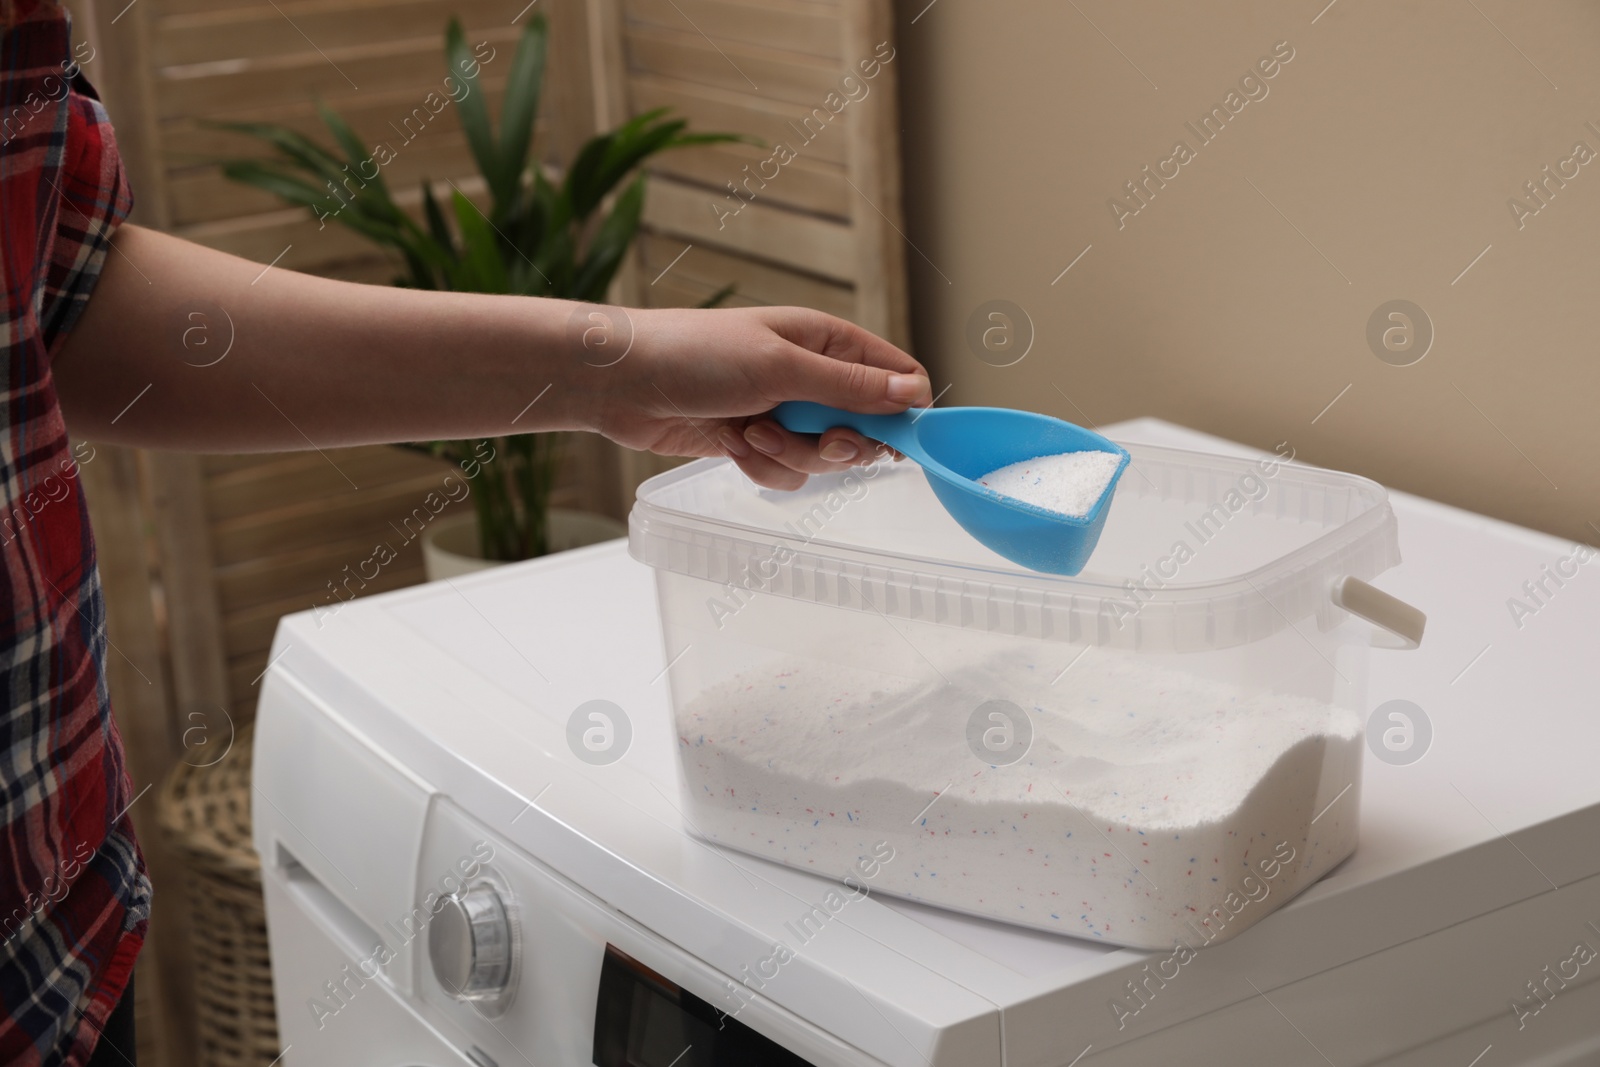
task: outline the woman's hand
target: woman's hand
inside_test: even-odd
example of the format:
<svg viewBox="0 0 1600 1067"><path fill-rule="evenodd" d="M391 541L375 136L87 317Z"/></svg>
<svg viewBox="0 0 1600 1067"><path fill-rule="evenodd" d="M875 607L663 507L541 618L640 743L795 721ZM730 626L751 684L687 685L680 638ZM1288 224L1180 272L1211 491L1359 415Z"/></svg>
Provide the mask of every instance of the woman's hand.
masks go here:
<svg viewBox="0 0 1600 1067"><path fill-rule="evenodd" d="M756 483L781 490L799 488L808 474L834 471L867 461L885 447L846 428L834 428L818 437L787 432L767 415L784 400L808 400L865 413L889 414L929 402L927 371L908 354L854 324L817 311L793 307L734 309L637 310L597 309L597 331L573 330L590 368L575 384L590 391L587 406L592 427L622 445L675 456L728 456ZM626 355L612 364L597 341L616 345L619 324L632 343Z"/></svg>
<svg viewBox="0 0 1600 1067"><path fill-rule="evenodd" d="M672 455L730 457L757 483L776 488L798 488L808 475L872 460L880 445L841 427L816 437L787 433L767 415L782 400L808 400L867 413L892 413L930 401L926 371L909 355L857 326L819 312L797 308L636 310L550 299L423 291L347 283L270 268L136 226L124 225L82 318L53 357L52 370L63 411L75 435L111 443L212 452L328 448L382 442L455 439L562 430L596 430L624 445Z"/></svg>

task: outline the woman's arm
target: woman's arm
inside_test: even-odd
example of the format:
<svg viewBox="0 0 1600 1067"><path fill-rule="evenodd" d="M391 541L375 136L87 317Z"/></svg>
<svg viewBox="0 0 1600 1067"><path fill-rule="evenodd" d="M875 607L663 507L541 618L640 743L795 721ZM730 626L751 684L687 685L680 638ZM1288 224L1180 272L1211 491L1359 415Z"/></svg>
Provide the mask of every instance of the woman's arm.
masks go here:
<svg viewBox="0 0 1600 1067"><path fill-rule="evenodd" d="M260 265L134 225L118 232L88 307L54 359L53 373L68 426L78 436L140 446L205 451L265 451L505 434L537 430L593 430L631 447L675 455L729 455L760 484L793 489L810 473L838 469L869 454L874 444L842 428L814 438L790 434L762 415L780 401L801 398L878 414L928 401L927 374L908 354L852 324L799 307L722 310L627 310L546 299L431 292L338 282Z"/></svg>

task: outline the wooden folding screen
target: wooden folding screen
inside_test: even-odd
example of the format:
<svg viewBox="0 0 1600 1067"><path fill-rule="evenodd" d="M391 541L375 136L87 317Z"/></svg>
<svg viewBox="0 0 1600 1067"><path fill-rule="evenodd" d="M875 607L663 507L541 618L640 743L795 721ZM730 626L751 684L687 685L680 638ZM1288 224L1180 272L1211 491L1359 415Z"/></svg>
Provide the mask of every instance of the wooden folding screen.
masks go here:
<svg viewBox="0 0 1600 1067"><path fill-rule="evenodd" d="M687 306L732 281L736 304L807 304L844 316L907 344L904 256L900 227L894 49L889 0L187 0L69 0L96 55L83 66L112 113L138 202L133 220L278 267L383 284L396 268L359 237L220 178L214 160L263 152L256 142L206 128L208 119L266 119L324 136L314 112L318 96L348 118L364 141L407 139L383 174L414 209L418 179L451 180L471 197L483 189L449 107L421 128L395 129L446 76L441 34L451 13L461 16L469 39L497 49L482 79L494 113L521 23L537 9L551 22L551 55L539 130L542 157L557 169L586 136L652 107L671 106L699 128L745 133L765 142L679 151L654 165L644 231L613 298L635 306ZM362 557L441 475L418 456L386 448L281 455L232 457L139 453L99 444L83 475L99 537L112 642L111 685L137 788L155 784L186 754L185 735L195 722L248 721L277 617L325 601L327 582ZM158 885L152 949L141 964L141 1025L164 1041L151 1060L186 1067L193 1062L182 992L191 982L180 907L183 873L160 847L146 798L133 808ZM666 462L579 438L556 502L623 515L638 481ZM385 569L368 593L421 580L415 548ZM779 143L794 151L776 163Z"/></svg>

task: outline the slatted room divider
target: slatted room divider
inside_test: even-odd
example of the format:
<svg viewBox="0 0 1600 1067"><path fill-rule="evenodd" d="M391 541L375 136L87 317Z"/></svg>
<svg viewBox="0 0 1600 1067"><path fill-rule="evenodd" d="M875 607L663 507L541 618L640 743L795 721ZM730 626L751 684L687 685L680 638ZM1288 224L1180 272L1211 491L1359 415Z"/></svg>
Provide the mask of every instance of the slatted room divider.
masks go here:
<svg viewBox="0 0 1600 1067"><path fill-rule="evenodd" d="M634 307L692 305L731 281L739 288L731 304L807 304L854 320L903 344L908 343L895 103L896 64L888 0L68 0L96 55L83 66L111 112L137 197L134 221L276 266L361 281L388 283L396 268L358 237L220 177L215 160L262 153L257 142L207 128L206 119L270 120L323 136L314 106L319 97L347 118L362 139L396 147L384 177L415 209L419 179L450 180L471 197L483 191L450 105L431 115L426 94L444 90L443 27L452 13L463 19L467 40L495 50L481 77L494 114L520 26L537 9L551 22L551 47L538 136L545 162L557 169L586 137L651 107L670 106L701 128L745 133L765 143L701 147L664 156L654 168L643 233L613 297ZM361 557L436 483L441 471L425 459L387 447L285 455L231 457L138 453L97 444L97 458L82 468L99 536L112 642L111 684L137 790L154 784L187 757L195 723L249 722L276 619L323 601L327 580ZM142 1044L151 1061L183 1067L196 1063L189 1009L193 985L182 864L162 847L148 798L133 809L159 887L151 950L140 964ZM556 503L623 515L638 481L669 464L589 438L574 439ZM421 580L420 555L412 545L365 590L371 593Z"/></svg>

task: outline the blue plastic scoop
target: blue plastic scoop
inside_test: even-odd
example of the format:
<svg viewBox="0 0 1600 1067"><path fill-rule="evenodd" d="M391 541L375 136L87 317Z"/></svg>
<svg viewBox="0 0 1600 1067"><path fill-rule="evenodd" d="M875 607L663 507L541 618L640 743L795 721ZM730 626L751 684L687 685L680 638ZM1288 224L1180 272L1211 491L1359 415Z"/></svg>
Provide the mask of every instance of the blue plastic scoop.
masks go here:
<svg viewBox="0 0 1600 1067"><path fill-rule="evenodd" d="M1047 573L1076 575L1084 568L1099 539L1118 480L1129 462L1128 452L1101 435L1046 415L1008 409L980 407L919 408L897 415L860 414L811 402L793 401L779 404L772 414L778 423L794 433L817 434L841 425L896 449L921 465L930 485L947 512L972 536L998 554L1025 567ZM999 468L1049 455L1088 451L1108 452L1121 458L1104 492L1085 516L1072 518L1002 494L975 481Z"/></svg>

